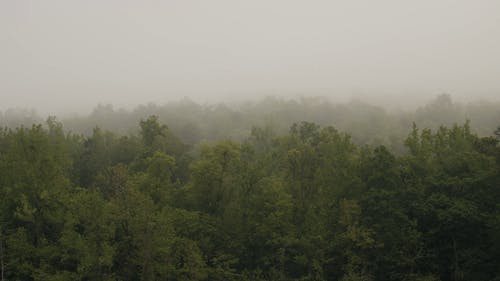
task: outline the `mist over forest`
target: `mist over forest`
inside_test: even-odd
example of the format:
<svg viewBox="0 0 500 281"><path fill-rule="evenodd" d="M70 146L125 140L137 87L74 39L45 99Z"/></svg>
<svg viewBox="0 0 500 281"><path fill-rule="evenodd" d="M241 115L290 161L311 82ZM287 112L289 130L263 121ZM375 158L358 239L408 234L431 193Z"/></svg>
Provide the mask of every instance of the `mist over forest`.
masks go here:
<svg viewBox="0 0 500 281"><path fill-rule="evenodd" d="M337 0L168 0L86 0L5 0L0 2L0 281L436 281L500 281L500 0L341 1Z"/></svg>
<svg viewBox="0 0 500 281"><path fill-rule="evenodd" d="M412 110L392 111L360 101L335 104L324 98L287 99L272 97L239 104L199 104L187 98L162 105L150 103L130 110L114 109L112 105L99 105L88 115L41 118L35 111L9 110L2 114L0 136L0 259L2 280L408 280L497 280L500 275L500 145L500 105L493 102L458 103L445 93Z"/></svg>
<svg viewBox="0 0 500 281"><path fill-rule="evenodd" d="M270 96L266 98L250 100L241 102L198 103L187 97L179 100L163 104L150 103L137 106L131 109L116 108L111 104L98 104L89 114L64 114L57 116L67 132L89 136L96 127L121 135L136 134L138 130L137 124L142 119L154 115L185 143L191 145L227 139L241 141L248 137L253 127L267 127L277 135L285 135L292 124L303 121L312 122L322 126L332 126L350 134L356 144L385 145L399 152L403 149L402 141L410 131L413 123L425 128L436 129L441 126L451 126L469 121L475 133L481 136L489 136L493 134L500 120L500 101L477 100L472 102L457 102L448 94L441 94L420 105L414 104L412 109L393 109L357 99L342 103L335 103L325 97L282 98ZM0 114L0 125L13 128L43 122L51 115L43 116L34 110L10 109Z"/></svg>

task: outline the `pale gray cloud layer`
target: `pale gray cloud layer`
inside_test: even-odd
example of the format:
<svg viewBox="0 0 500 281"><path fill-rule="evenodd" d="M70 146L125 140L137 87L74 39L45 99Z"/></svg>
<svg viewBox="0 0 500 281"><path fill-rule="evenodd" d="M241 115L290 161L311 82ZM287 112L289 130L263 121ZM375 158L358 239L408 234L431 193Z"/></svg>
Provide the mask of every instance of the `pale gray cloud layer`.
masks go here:
<svg viewBox="0 0 500 281"><path fill-rule="evenodd" d="M111 102L117 105L128 105L153 101L164 101L186 96L204 101L214 98L226 98L232 95L242 98L268 94L285 95L289 94L347 96L352 94L383 95L406 99L445 92L464 97L480 96L495 98L500 94L500 0L422 0L416 1L394 0L305 1L283 0L180 0L176 1L112 0L0 0L0 110L13 106L34 107L44 110L72 110L91 107L99 102Z"/></svg>

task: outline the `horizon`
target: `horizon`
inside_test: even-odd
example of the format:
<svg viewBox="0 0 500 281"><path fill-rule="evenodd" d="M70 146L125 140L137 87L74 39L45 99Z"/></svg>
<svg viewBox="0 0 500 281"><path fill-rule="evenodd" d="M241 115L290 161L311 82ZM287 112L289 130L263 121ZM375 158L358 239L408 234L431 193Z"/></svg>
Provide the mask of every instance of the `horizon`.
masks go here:
<svg viewBox="0 0 500 281"><path fill-rule="evenodd" d="M208 3L201 1L96 1L74 2L51 0L41 2L28 0L0 2L0 32L3 36L0 46L0 85L1 111L13 107L25 107L50 112L80 112L89 110L98 103L111 103L119 107L128 107L149 102L162 103L186 96L198 102L216 102L226 100L241 100L269 95L287 96L327 96L335 101L359 97L373 101L383 98L401 105L417 103L443 93L450 93L455 100L496 99L500 97L500 43L499 1L432 1L404 2L387 0L370 3L359 1L250 1L215 0Z"/></svg>

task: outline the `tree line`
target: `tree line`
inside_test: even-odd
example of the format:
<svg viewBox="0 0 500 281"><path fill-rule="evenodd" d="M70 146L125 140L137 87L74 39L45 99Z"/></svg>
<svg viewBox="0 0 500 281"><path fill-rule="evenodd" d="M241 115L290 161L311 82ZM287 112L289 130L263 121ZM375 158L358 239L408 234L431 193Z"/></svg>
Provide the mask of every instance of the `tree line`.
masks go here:
<svg viewBox="0 0 500 281"><path fill-rule="evenodd" d="M98 105L90 114L58 116L65 129L74 133L90 136L96 126L121 135L138 134L138 122L152 115L158 116L160 122L168 124L170 130L185 144L194 145L204 142L216 142L221 139L231 139L239 142L245 140L251 132L253 126L264 127L271 127L277 135L286 135L291 124L306 121L323 126L334 126L339 130L349 133L354 143L360 145L370 144L374 146L383 145L399 155L405 151L404 140L410 131L413 121L423 128L438 129L441 125L452 126L456 123L462 123L466 120L471 120L471 126L479 136L489 136L498 124L500 119L500 101L488 101L462 102L454 101L450 95L442 94L419 106L415 105L406 110L397 110L371 104L365 100L354 100L343 103L336 103L330 99L319 97L306 97L298 99L271 97L244 102L203 104L197 103L187 98L163 104L150 103L129 109L115 108L111 105ZM20 126L30 126L34 123L43 123L45 118L40 116L33 110L18 110L10 109L0 114L0 125L14 128Z"/></svg>
<svg viewBox="0 0 500 281"><path fill-rule="evenodd" d="M222 140L196 145L185 143L155 115L140 120L137 134L118 134L95 127L89 136L69 132L52 116L45 125L0 129L0 260L2 280L253 280L340 280L344 281L395 280L421 281L500 280L500 135L480 136L471 131L470 123L424 130L414 125L403 142L404 153L396 153L385 145L356 144L350 135L335 128L310 122L296 122L282 135L269 126L252 127L248 136L240 141Z"/></svg>

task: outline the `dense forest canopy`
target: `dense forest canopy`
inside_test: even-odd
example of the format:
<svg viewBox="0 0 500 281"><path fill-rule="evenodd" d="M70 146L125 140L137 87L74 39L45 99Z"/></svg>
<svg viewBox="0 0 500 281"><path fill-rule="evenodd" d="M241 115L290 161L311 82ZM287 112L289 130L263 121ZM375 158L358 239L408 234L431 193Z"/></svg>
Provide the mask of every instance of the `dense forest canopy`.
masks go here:
<svg viewBox="0 0 500 281"><path fill-rule="evenodd" d="M500 281L500 0L382 1L199 0L117 0L95 1L40 0L0 1L0 281Z"/></svg>
<svg viewBox="0 0 500 281"><path fill-rule="evenodd" d="M369 281L407 280L411 281L500 280L500 118L498 104L456 104L446 94L413 112L391 113L383 109L359 102L335 105L319 99L289 100L270 99L234 108L222 105L204 106L185 100L175 104L141 106L132 111L116 111L106 106L99 107L88 117L58 119L50 116L42 125L36 120L15 119L13 112L5 112L2 119L8 126L0 130L0 260L2 280L316 280Z"/></svg>

